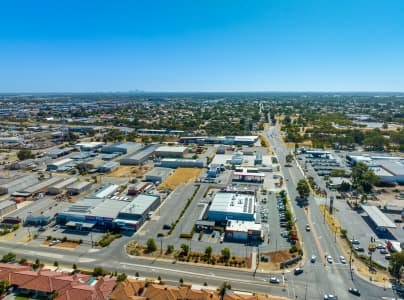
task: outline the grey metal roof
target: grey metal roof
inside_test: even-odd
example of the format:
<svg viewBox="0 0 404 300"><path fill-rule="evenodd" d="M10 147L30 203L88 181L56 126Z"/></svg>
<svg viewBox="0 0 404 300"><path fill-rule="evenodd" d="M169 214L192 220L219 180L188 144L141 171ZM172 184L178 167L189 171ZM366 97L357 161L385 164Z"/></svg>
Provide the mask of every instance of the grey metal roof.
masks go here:
<svg viewBox="0 0 404 300"><path fill-rule="evenodd" d="M362 205L362 207L372 220L378 227L392 228L396 228L397 227L394 222L389 219L383 212L381 212L379 208L375 206L366 205Z"/></svg>
<svg viewBox="0 0 404 300"><path fill-rule="evenodd" d="M159 199L159 196L153 195L149 195L141 194L138 196L132 201L123 208L120 212L123 213L130 214L143 215L146 210L157 200Z"/></svg>

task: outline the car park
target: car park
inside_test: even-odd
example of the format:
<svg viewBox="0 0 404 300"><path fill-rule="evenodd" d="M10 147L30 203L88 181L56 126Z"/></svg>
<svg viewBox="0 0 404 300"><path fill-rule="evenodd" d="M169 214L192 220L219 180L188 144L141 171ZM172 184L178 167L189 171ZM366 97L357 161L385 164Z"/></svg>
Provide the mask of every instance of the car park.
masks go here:
<svg viewBox="0 0 404 300"><path fill-rule="evenodd" d="M348 291L352 294L358 296L360 296L361 295L359 290L356 288L349 288Z"/></svg>
<svg viewBox="0 0 404 300"><path fill-rule="evenodd" d="M294 275L298 275L303 273L304 272L302 268L300 267L298 267L294 269Z"/></svg>
<svg viewBox="0 0 404 300"><path fill-rule="evenodd" d="M331 264L333 263L333 259L329 254L327 257L327 261L330 265Z"/></svg>
<svg viewBox="0 0 404 300"><path fill-rule="evenodd" d="M341 263L344 264L346 264L346 261L344 256L340 256L339 258Z"/></svg>
<svg viewBox="0 0 404 300"><path fill-rule="evenodd" d="M391 258L391 254L386 254L385 257L386 260L390 260Z"/></svg>
<svg viewBox="0 0 404 300"><path fill-rule="evenodd" d="M270 277L269 283L270 281L270 283L279 284L280 282L280 280L276 277Z"/></svg>
<svg viewBox="0 0 404 300"><path fill-rule="evenodd" d="M379 243L380 244L377 244L376 248L379 249L384 249L387 247L383 244Z"/></svg>
<svg viewBox="0 0 404 300"><path fill-rule="evenodd" d="M384 255L389 253L388 250L384 249L382 249L379 251L381 252L379 253Z"/></svg>

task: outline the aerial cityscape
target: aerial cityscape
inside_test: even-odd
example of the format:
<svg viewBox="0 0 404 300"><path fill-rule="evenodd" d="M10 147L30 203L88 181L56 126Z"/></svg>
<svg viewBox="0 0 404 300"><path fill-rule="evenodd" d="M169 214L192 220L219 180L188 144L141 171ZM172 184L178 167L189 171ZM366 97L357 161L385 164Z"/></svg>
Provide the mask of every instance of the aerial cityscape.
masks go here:
<svg viewBox="0 0 404 300"><path fill-rule="evenodd" d="M0 33L0 195L0 299L115 300L189 300L398 299L404 299L404 101L403 62L404 44L397 36L404 36L403 5L399 0L383 5L375 1L261 1L186 2L177 0L169 3L158 1L152 3L123 1L56 2L5 4Z"/></svg>

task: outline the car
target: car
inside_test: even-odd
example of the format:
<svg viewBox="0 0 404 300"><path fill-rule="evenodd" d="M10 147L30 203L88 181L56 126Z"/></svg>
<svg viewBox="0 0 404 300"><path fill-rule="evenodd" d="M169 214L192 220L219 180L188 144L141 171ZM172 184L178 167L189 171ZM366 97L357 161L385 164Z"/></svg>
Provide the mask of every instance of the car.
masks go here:
<svg viewBox="0 0 404 300"><path fill-rule="evenodd" d="M44 226L42 226L37 230L41 232L46 231L47 228Z"/></svg>
<svg viewBox="0 0 404 300"><path fill-rule="evenodd" d="M340 256L339 258L341 263L344 264L346 264L346 260L345 260L344 256Z"/></svg>
<svg viewBox="0 0 404 300"><path fill-rule="evenodd" d="M334 295L330 294L326 294L325 296L324 294L324 300L338 300L338 297Z"/></svg>
<svg viewBox="0 0 404 300"><path fill-rule="evenodd" d="M353 245L359 245L360 243L360 241L355 239L352 239L351 242Z"/></svg>
<svg viewBox="0 0 404 300"><path fill-rule="evenodd" d="M401 219L395 219L394 222L397 223L403 223L403 220Z"/></svg>
<svg viewBox="0 0 404 300"><path fill-rule="evenodd" d="M310 225L308 224L306 224L306 228L305 226L306 231L310 231L311 229L310 230Z"/></svg>
<svg viewBox="0 0 404 300"><path fill-rule="evenodd" d="M359 290L356 288L349 288L348 291L352 294L358 296L360 296L361 295Z"/></svg>
<svg viewBox="0 0 404 300"><path fill-rule="evenodd" d="M327 257L327 261L330 265L331 264L333 263L333 259L329 254Z"/></svg>
<svg viewBox="0 0 404 300"><path fill-rule="evenodd" d="M310 261L312 262L310 263L315 263L316 261L316 256L313 254L311 257Z"/></svg>
<svg viewBox="0 0 404 300"><path fill-rule="evenodd" d="M304 272L302 268L300 267L298 267L294 269L294 275L298 275L303 273Z"/></svg>
<svg viewBox="0 0 404 300"><path fill-rule="evenodd" d="M288 238L289 236L289 235L288 231L283 231L281 234L282 237L284 238Z"/></svg>
<svg viewBox="0 0 404 300"><path fill-rule="evenodd" d="M220 238L220 243L223 243L224 239L224 238L223 234Z"/></svg>
<svg viewBox="0 0 404 300"><path fill-rule="evenodd" d="M391 259L391 255L390 254L386 254L385 257L386 260L390 260Z"/></svg>
<svg viewBox="0 0 404 300"><path fill-rule="evenodd" d="M280 225L280 227L287 227L288 226L286 222L281 222Z"/></svg>
<svg viewBox="0 0 404 300"><path fill-rule="evenodd" d="M216 236L216 231L213 231L211 235L212 238L215 238Z"/></svg>
<svg viewBox="0 0 404 300"><path fill-rule="evenodd" d="M366 250L362 247L357 246L353 248L358 252L363 252Z"/></svg>
<svg viewBox="0 0 404 300"><path fill-rule="evenodd" d="M169 224L164 224L163 227L164 230L168 230L172 228L173 227Z"/></svg>
<svg viewBox="0 0 404 300"><path fill-rule="evenodd" d="M377 244L376 248L379 249L384 249L387 247L383 244L379 243L380 244Z"/></svg>
<svg viewBox="0 0 404 300"><path fill-rule="evenodd" d="M380 254L388 254L389 253L388 250L384 249L381 249L380 252Z"/></svg>
<svg viewBox="0 0 404 300"><path fill-rule="evenodd" d="M270 277L269 281L270 283L279 284L280 282L280 280L276 277Z"/></svg>

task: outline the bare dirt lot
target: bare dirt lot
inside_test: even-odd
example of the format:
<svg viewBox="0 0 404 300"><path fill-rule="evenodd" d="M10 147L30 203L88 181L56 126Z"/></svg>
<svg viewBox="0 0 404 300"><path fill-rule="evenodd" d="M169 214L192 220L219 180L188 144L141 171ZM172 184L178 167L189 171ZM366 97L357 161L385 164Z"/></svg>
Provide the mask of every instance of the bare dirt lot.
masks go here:
<svg viewBox="0 0 404 300"><path fill-rule="evenodd" d="M105 176L110 177L136 177L141 176L150 169L149 167L145 166L119 166L117 169Z"/></svg>
<svg viewBox="0 0 404 300"><path fill-rule="evenodd" d="M159 187L159 189L167 189L174 190L179 186L190 182L194 182L197 177L201 174L202 170L203 169L197 168L178 168L175 172L166 179Z"/></svg>

